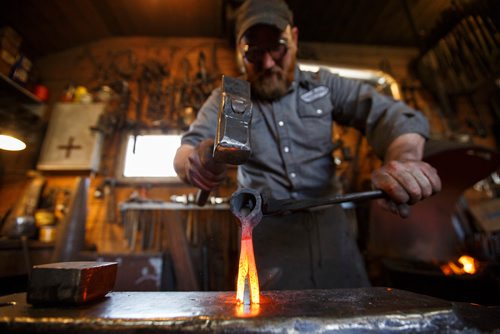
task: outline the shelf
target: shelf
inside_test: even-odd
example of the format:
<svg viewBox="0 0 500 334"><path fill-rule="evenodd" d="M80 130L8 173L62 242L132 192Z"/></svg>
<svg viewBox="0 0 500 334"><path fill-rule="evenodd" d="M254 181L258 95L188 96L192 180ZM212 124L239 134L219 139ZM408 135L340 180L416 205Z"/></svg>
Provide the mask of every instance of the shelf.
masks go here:
<svg viewBox="0 0 500 334"><path fill-rule="evenodd" d="M21 102L28 103L32 103L41 104L42 102L33 94L31 92L0 72L0 96L3 96L4 94L15 95Z"/></svg>

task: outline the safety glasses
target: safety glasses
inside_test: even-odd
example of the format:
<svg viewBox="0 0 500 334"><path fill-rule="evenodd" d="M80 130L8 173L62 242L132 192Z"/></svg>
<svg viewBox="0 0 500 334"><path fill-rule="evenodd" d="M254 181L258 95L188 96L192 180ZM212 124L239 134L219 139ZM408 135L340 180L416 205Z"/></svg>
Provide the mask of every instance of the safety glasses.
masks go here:
<svg viewBox="0 0 500 334"><path fill-rule="evenodd" d="M284 57L288 50L287 40L281 39L274 45L268 47L245 45L243 48L243 57L249 62L253 64L260 63L263 59L265 54L268 53L275 62L279 62Z"/></svg>

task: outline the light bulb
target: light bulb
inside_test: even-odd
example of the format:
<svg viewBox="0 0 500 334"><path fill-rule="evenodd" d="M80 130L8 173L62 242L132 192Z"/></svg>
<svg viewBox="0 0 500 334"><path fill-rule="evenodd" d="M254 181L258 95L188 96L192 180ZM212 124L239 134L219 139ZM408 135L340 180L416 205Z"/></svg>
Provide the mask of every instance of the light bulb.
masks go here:
<svg viewBox="0 0 500 334"><path fill-rule="evenodd" d="M25 149L26 148L26 144L22 141L14 137L7 135L0 135L0 149L11 151L20 151Z"/></svg>

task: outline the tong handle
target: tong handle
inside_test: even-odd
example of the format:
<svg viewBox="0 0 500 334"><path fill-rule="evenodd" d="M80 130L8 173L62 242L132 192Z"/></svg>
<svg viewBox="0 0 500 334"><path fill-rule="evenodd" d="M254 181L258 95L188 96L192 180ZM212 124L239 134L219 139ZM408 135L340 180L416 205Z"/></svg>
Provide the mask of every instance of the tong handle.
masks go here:
<svg viewBox="0 0 500 334"><path fill-rule="evenodd" d="M275 199L264 200L263 211L265 215L281 214L289 212L299 211L311 208L347 202L356 202L373 199L386 198L387 196L382 190L374 190L373 191L369 191L338 195L316 199L296 200L273 200Z"/></svg>
<svg viewBox="0 0 500 334"><path fill-rule="evenodd" d="M210 194L210 191L199 189L196 196L196 204L201 207L205 205L206 204Z"/></svg>

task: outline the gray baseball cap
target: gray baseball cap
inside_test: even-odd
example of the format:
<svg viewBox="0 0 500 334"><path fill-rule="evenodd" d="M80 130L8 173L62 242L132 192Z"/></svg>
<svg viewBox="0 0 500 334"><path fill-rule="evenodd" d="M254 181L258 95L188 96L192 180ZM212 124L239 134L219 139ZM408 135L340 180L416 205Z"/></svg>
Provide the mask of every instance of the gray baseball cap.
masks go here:
<svg viewBox="0 0 500 334"><path fill-rule="evenodd" d="M238 42L248 29L257 24L265 24L275 26L282 32L288 24L293 25L293 14L284 0L246 0L238 9L236 16L236 22L235 26L236 40Z"/></svg>

